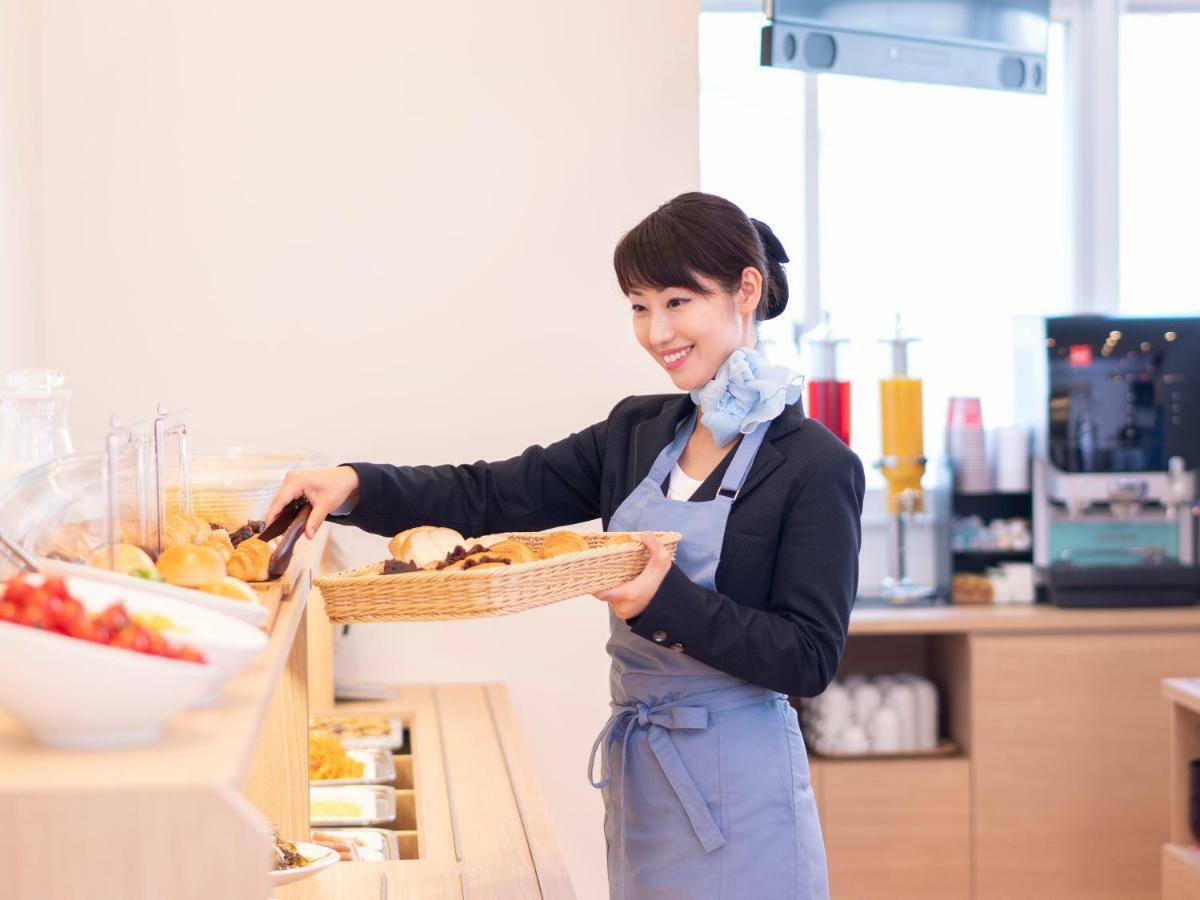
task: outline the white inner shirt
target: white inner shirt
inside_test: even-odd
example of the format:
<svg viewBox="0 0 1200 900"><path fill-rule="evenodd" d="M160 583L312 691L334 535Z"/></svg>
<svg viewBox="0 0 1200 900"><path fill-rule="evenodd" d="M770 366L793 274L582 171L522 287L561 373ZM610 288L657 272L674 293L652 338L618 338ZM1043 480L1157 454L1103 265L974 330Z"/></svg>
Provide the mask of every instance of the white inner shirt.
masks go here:
<svg viewBox="0 0 1200 900"><path fill-rule="evenodd" d="M702 480L694 479L685 474L677 462L673 468L670 476L667 495L669 500L688 501L702 483Z"/></svg>

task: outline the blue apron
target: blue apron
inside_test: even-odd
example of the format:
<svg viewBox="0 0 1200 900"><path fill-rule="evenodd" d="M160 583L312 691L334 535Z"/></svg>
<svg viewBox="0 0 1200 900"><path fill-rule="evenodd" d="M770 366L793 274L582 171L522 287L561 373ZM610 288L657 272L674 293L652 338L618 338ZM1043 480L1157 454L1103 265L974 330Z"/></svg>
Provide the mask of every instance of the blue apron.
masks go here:
<svg viewBox="0 0 1200 900"><path fill-rule="evenodd" d="M610 611L611 696L613 713L593 746L588 778L602 749L603 780L592 784L603 789L610 897L642 900L701 897L734 900L826 900L828 892L824 847L797 717L783 694L753 685L694 660L671 635L658 630L650 641L634 634L626 623ZM648 475L615 511L608 528L613 531L672 530L683 533L675 561L694 583L713 591L728 515L770 424L766 421L741 440L715 499L699 503L665 498L662 487L695 428L695 415L659 455Z"/></svg>

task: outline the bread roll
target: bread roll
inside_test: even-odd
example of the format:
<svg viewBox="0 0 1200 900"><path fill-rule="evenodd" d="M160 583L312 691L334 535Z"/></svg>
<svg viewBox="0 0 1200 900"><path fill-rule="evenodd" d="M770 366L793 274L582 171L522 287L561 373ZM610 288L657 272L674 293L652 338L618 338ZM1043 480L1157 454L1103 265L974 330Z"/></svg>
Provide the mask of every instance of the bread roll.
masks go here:
<svg viewBox="0 0 1200 900"><path fill-rule="evenodd" d="M271 550L268 544L257 538L249 538L239 544L227 564L228 574L247 582L263 582L269 580L269 567Z"/></svg>
<svg viewBox="0 0 1200 900"><path fill-rule="evenodd" d="M205 585L201 588L204 592L251 604L259 604L258 595L250 585L232 576L226 576L218 580Z"/></svg>
<svg viewBox="0 0 1200 900"><path fill-rule="evenodd" d="M463 543L463 536L453 529L430 526L421 526L409 531L402 542L392 551L395 558L401 561L410 562L422 568L441 561L456 547Z"/></svg>
<svg viewBox="0 0 1200 900"><path fill-rule="evenodd" d="M555 556L583 551L588 549L588 545L585 539L581 536L572 532L561 531L551 533L544 538L542 546L542 558L547 559Z"/></svg>
<svg viewBox="0 0 1200 900"><path fill-rule="evenodd" d="M160 556L157 563L157 570L163 580L175 585L197 588L223 578L225 574L225 563L217 551L210 547L190 544L167 547Z"/></svg>
<svg viewBox="0 0 1200 900"><path fill-rule="evenodd" d="M114 571L125 574L138 575L142 577L155 577L157 574L154 562L145 551L139 547L125 543L115 545L116 557ZM97 568L110 569L109 547L102 547L92 552L88 559L88 565Z"/></svg>
<svg viewBox="0 0 1200 900"><path fill-rule="evenodd" d="M408 529L397 534L389 541L388 548L394 559L400 560L400 551L411 534L419 530L431 527L429 526L416 526L418 527Z"/></svg>
<svg viewBox="0 0 1200 900"><path fill-rule="evenodd" d="M534 561L538 559L536 552L528 545L521 541L514 539L509 539L495 544L487 548L488 555L503 557L509 559L511 563L516 564Z"/></svg>

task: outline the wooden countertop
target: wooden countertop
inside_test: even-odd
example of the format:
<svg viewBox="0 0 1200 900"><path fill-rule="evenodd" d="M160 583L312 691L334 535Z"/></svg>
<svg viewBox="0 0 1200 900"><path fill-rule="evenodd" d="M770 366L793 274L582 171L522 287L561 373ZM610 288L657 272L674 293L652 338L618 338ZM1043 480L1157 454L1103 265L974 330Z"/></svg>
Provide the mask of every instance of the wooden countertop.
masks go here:
<svg viewBox="0 0 1200 900"><path fill-rule="evenodd" d="M276 890L279 900L396 900L400 898L549 898L573 900L573 892L504 686L496 684L396 685L396 700L339 704L335 711L349 715L387 715L403 719L410 732L419 858L414 860L341 863L306 880Z"/></svg>
<svg viewBox="0 0 1200 900"><path fill-rule="evenodd" d="M265 598L273 618L269 642L251 666L223 689L219 703L213 707L187 710L169 721L160 739L151 744L103 751L58 749L36 744L15 721L0 710L0 792L17 792L29 786L72 788L101 785L107 790L129 789L150 790L187 784L224 784L239 790L245 783L260 729L275 687L279 681L306 608L308 581L297 583L285 603L276 596Z"/></svg>
<svg viewBox="0 0 1200 900"><path fill-rule="evenodd" d="M1200 715L1200 678L1170 678L1163 681L1163 694L1173 702Z"/></svg>
<svg viewBox="0 0 1200 900"><path fill-rule="evenodd" d="M1045 604L1029 605L1008 605L980 604L903 608L859 607L852 612L849 631L851 635L874 635L940 633L1007 633L1115 632L1200 630L1200 606L1180 608L1072 609L1064 609Z"/></svg>

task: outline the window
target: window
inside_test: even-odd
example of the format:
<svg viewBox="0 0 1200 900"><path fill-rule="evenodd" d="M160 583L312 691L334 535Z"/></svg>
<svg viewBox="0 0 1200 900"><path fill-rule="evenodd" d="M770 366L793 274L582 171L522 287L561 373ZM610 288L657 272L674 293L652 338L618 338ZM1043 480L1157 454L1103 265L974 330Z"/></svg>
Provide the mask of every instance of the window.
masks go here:
<svg viewBox="0 0 1200 900"><path fill-rule="evenodd" d="M1067 313L1071 308L1070 181L1068 173L1068 112L1064 87L1065 28L1054 26L1048 61L1048 93L1044 96L849 77L819 78L822 306L831 313L834 327L852 340L843 350L840 370L853 380L851 444L868 464L880 456L878 380L890 373L890 354L877 340L893 333L897 312L903 316L904 330L922 339L910 348L909 374L923 379L926 455L941 455L940 438L949 396L979 396L987 428L1011 423L1014 416L1013 319L1022 315Z"/></svg>
<svg viewBox="0 0 1200 900"><path fill-rule="evenodd" d="M1200 230L1200 117L1195 114L1194 74L1189 61L1200 39L1200 11L1168 14L1123 14L1120 27L1120 237L1121 247L1120 312L1125 315L1200 315L1200 256L1197 252L1197 236Z"/></svg>
<svg viewBox="0 0 1200 900"><path fill-rule="evenodd" d="M758 66L760 31L767 20L758 12L705 12L700 15L700 154L702 190L730 199L749 215L770 224L792 260L787 267L791 297L785 314L761 326L760 335L774 361L798 367L791 323L804 320L803 286L805 221L804 161L805 131L804 79L798 73Z"/></svg>
<svg viewBox="0 0 1200 900"><path fill-rule="evenodd" d="M1057 23L1051 32L1047 96L826 75L817 78L818 96L820 299L837 332L851 340L841 351L838 374L852 381L852 445L868 465L880 456L878 381L888 373L890 354L877 340L893 333L896 313L902 313L906 331L922 338L910 351L910 373L923 379L927 455L939 456L941 428L949 395L981 396L988 427L1010 423L1014 415L1012 330L1017 315L1066 313L1071 309L1072 246L1067 93L1064 88L1067 29ZM804 239L804 74L756 66L761 15L750 13L704 13L701 17L701 174L703 190L724 194L780 229L793 260L788 273L798 296L802 280L800 248ZM736 123L750 115L762 123L753 143ZM807 347L797 360L779 359L808 369ZM796 295L794 320L804 318ZM781 346L785 337L776 331L769 336Z"/></svg>

